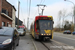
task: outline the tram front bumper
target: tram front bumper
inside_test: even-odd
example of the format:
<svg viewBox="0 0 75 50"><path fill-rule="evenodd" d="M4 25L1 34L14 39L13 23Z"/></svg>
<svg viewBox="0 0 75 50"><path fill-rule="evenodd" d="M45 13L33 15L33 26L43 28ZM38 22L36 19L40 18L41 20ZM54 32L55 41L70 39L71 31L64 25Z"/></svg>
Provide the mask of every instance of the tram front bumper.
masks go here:
<svg viewBox="0 0 75 50"><path fill-rule="evenodd" d="M52 35L35 35L35 39L37 39L46 38L46 37L51 39L52 37Z"/></svg>
<svg viewBox="0 0 75 50"><path fill-rule="evenodd" d="M51 39L52 37L52 35L40 35L39 38L46 38L46 37Z"/></svg>

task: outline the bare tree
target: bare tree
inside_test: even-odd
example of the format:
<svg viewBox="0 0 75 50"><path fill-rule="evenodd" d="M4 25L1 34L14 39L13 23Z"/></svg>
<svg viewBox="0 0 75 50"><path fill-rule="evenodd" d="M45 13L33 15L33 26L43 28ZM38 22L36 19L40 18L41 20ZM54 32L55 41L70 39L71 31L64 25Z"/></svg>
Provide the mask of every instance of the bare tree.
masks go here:
<svg viewBox="0 0 75 50"><path fill-rule="evenodd" d="M72 12L67 12L67 9L62 9L64 10L60 10L58 14L59 16L59 31L60 29L60 24L62 25L62 28L64 28L65 23L64 19L69 16L72 16ZM61 24L61 20L62 20L62 24Z"/></svg>
<svg viewBox="0 0 75 50"><path fill-rule="evenodd" d="M59 28L59 32L60 30L60 25L61 21L62 11L60 10L58 14L59 20L59 24L58 22L59 26L58 24Z"/></svg>

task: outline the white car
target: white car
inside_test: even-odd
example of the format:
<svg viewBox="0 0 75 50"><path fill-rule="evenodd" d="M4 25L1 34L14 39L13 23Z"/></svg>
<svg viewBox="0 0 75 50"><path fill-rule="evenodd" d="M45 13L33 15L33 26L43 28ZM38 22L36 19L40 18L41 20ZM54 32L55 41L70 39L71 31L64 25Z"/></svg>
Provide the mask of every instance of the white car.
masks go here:
<svg viewBox="0 0 75 50"><path fill-rule="evenodd" d="M17 29L20 36L21 35L25 36L26 32L24 29Z"/></svg>

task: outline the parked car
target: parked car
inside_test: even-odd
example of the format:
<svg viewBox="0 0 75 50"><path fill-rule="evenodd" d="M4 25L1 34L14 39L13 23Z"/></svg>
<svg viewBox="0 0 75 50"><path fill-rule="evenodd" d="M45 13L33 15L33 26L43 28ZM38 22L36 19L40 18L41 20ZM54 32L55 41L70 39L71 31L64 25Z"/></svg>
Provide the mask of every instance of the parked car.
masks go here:
<svg viewBox="0 0 75 50"><path fill-rule="evenodd" d="M21 35L25 36L26 32L26 30L22 28L18 28L20 29L17 29L20 36Z"/></svg>
<svg viewBox="0 0 75 50"><path fill-rule="evenodd" d="M75 32L72 32L73 35L75 35Z"/></svg>
<svg viewBox="0 0 75 50"><path fill-rule="evenodd" d="M9 27L3 27L1 28L0 29L0 50L14 50L15 47L19 45L19 35L17 31L16 30L16 29Z"/></svg>
<svg viewBox="0 0 75 50"><path fill-rule="evenodd" d="M66 30L62 33L65 34L71 34L71 31L70 30Z"/></svg>

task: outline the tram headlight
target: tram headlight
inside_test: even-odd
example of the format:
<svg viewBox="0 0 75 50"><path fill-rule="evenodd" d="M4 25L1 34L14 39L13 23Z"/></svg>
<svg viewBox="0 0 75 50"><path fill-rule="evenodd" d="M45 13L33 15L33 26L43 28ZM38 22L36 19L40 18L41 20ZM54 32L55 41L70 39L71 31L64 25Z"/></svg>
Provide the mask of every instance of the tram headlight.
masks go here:
<svg viewBox="0 0 75 50"><path fill-rule="evenodd" d="M48 35L48 34L47 33L47 35Z"/></svg>
<svg viewBox="0 0 75 50"><path fill-rule="evenodd" d="M43 35L42 33L41 35Z"/></svg>
<svg viewBox="0 0 75 50"><path fill-rule="evenodd" d="M50 33L49 35L51 35Z"/></svg>

